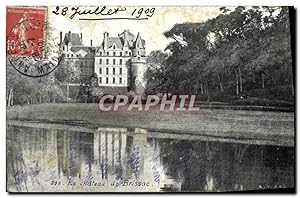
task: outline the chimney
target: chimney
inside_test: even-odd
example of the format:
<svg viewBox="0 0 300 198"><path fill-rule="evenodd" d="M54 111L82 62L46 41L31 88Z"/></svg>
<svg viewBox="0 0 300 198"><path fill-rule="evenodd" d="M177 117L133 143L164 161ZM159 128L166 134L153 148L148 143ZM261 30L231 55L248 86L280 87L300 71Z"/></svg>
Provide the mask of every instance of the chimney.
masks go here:
<svg viewBox="0 0 300 198"><path fill-rule="evenodd" d="M122 46L127 48L128 47L129 48L130 47L129 36L129 30L124 30L124 46Z"/></svg>
<svg viewBox="0 0 300 198"><path fill-rule="evenodd" d="M107 46L109 34L110 33L104 32L104 41L103 42L104 46L103 47L105 51L107 48Z"/></svg>
<svg viewBox="0 0 300 198"><path fill-rule="evenodd" d="M60 46L62 43L62 32L60 32Z"/></svg>
<svg viewBox="0 0 300 198"><path fill-rule="evenodd" d="M128 40L129 38L129 33L128 35L129 31L130 30L124 30L124 40L126 41L130 41Z"/></svg>
<svg viewBox="0 0 300 198"><path fill-rule="evenodd" d="M69 49L69 43L71 43L71 31L69 31L68 34L67 48L67 52Z"/></svg>
<svg viewBox="0 0 300 198"><path fill-rule="evenodd" d="M92 40L90 40L90 46L93 46Z"/></svg>

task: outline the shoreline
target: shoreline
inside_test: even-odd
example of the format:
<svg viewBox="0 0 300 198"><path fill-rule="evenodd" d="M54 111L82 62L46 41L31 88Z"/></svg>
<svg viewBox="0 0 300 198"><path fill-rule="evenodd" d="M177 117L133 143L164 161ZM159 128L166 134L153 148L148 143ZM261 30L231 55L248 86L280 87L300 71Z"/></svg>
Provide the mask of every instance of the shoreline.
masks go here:
<svg viewBox="0 0 300 198"><path fill-rule="evenodd" d="M172 137L179 138L184 135L189 139L205 139L215 141L224 141L245 143L262 144L267 144L281 146L294 146L294 113L282 112L253 111L214 109L203 109L196 113L186 112L169 112L165 111L161 112L154 111L142 112L134 111L128 112L124 111L112 112L100 112L97 108L97 104L85 103L66 103L62 104L45 104L18 106L11 107L7 109L7 123L15 121L44 123L53 124L60 124L68 126L95 127L93 128L104 127L121 127L129 129L138 128L148 129L151 135L165 138Z"/></svg>

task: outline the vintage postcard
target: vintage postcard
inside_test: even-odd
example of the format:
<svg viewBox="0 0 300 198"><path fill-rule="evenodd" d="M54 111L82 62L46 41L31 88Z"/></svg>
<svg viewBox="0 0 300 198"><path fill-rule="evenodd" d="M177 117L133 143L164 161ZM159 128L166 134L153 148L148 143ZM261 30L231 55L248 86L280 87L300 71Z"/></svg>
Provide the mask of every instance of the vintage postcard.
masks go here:
<svg viewBox="0 0 300 198"><path fill-rule="evenodd" d="M295 192L295 59L294 54L295 32L293 7L267 6L193 6L96 6L6 6L6 180L8 192L97 192L101 193L116 192L131 193L146 192Z"/></svg>

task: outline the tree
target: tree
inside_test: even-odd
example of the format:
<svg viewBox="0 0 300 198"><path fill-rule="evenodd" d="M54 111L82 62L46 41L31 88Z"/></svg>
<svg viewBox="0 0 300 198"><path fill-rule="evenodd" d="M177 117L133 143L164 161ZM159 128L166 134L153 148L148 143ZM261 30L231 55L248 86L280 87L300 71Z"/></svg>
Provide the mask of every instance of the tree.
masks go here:
<svg viewBox="0 0 300 198"><path fill-rule="evenodd" d="M146 93L150 93L154 91L159 92L163 92L163 90L165 90L166 83L165 85L165 79L166 73L164 65L165 61L167 60L168 54L161 52L163 51L157 50L159 51L152 51L148 57L147 58L147 63L149 67L149 69L147 71L145 76L148 81L146 91Z"/></svg>
<svg viewBox="0 0 300 198"><path fill-rule="evenodd" d="M70 83L80 82L81 72L80 67L77 65L76 64L74 61L66 59L63 59L61 63L58 67L54 73L55 79L62 85L66 85L66 98L67 102L69 101L70 89ZM75 96L78 94L76 93L80 90L76 90L76 92Z"/></svg>
<svg viewBox="0 0 300 198"><path fill-rule="evenodd" d="M225 93L239 95L249 93L253 90L261 88L266 91L265 96L273 97L270 94L272 90L281 91L281 87L292 87L293 80L291 60L291 49L289 23L289 13L287 7L255 7L247 8L240 6L232 10L225 7L220 8L221 14L215 18L209 20L202 23L191 23L177 24L171 29L163 33L167 38L171 38L175 35L181 35L187 43L187 46L182 45L178 42L172 42L165 48L168 52L167 56L163 56L164 52L154 52L150 54L148 62L152 65L158 65L159 69L150 71L151 75L150 81L156 86L151 86L152 91L156 89L158 92L181 93L198 93L205 94L208 98L212 95L220 93ZM288 93L292 97L292 91Z"/></svg>
<svg viewBox="0 0 300 198"><path fill-rule="evenodd" d="M16 71L9 61L6 61L6 76L7 98L7 106L14 104L29 104L47 102L55 102L56 98L63 98L63 93L60 87L57 83L55 78L53 72L41 78L34 78L25 76Z"/></svg>

